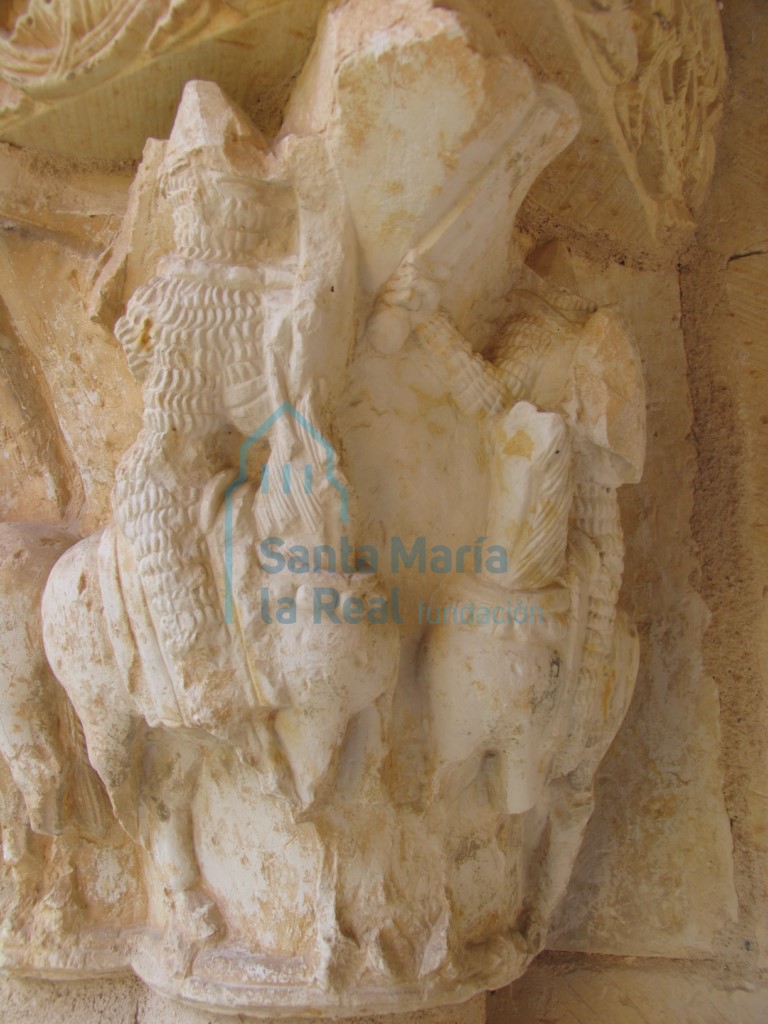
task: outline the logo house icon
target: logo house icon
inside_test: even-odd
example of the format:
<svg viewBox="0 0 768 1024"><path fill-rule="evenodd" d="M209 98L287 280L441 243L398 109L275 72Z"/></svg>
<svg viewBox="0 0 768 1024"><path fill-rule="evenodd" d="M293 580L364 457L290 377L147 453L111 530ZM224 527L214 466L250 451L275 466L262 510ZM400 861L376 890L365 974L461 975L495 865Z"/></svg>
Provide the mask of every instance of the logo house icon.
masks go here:
<svg viewBox="0 0 768 1024"><path fill-rule="evenodd" d="M340 503L339 517L341 525L347 525L349 518L349 490L336 474L336 452L332 444L290 403L285 401L241 444L239 456L239 474L225 491L225 622L231 624L233 620L233 497L239 487L248 480L247 461L251 447L261 441L282 418L289 418L295 431L298 426L314 443L315 450L321 451L325 482L339 493ZM258 492L265 495L277 492L298 497L302 491L307 496L313 493L315 467L310 463L305 464L302 473L297 473L295 465L285 463L281 466L263 464Z"/></svg>

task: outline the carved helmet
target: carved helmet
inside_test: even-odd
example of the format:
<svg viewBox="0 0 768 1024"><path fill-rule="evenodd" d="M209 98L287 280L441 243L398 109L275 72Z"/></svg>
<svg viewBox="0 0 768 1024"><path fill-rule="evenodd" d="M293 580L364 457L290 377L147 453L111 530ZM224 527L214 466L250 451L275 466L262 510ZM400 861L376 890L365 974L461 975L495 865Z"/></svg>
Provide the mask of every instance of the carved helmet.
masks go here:
<svg viewBox="0 0 768 1024"><path fill-rule="evenodd" d="M161 172L161 188L172 208L177 246L190 255L246 260L260 251L264 238L281 231L291 219L294 202L291 187L279 176L277 162L265 139L244 113L213 82L193 81L186 84L167 146Z"/></svg>

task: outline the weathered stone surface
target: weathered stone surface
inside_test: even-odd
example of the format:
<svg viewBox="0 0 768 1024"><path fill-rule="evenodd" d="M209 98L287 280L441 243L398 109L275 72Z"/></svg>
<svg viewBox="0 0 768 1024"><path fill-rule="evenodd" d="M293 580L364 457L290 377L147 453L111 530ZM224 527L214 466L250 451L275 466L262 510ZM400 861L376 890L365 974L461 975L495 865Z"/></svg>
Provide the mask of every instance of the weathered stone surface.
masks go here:
<svg viewBox="0 0 768 1024"><path fill-rule="evenodd" d="M242 0L227 4L199 0L97 0L86 5L73 5L67 0L34 0L13 6L7 14L7 38L0 37L0 79L5 79L0 97L1 137L21 146L56 152L78 159L121 160L140 157L147 136L168 136L185 81L194 78L214 80L254 115L260 128L273 133L279 128L291 83L307 59L323 0Z"/></svg>
<svg viewBox="0 0 768 1024"><path fill-rule="evenodd" d="M700 469L693 526L702 557L701 590L713 614L703 650L705 663L719 687L723 728L725 796L733 833L736 888L739 896L739 920L727 935L719 953L750 979L766 965L767 933L768 853L766 849L766 734L766 556L766 347L765 343L768 201L764 170L768 156L767 113L762 98L765 81L765 54L768 49L768 15L761 4L746 1L723 11L732 68L732 82L711 194L703 211L696 247L686 258L681 278L686 322L686 338L694 398L694 433Z"/></svg>
<svg viewBox="0 0 768 1024"><path fill-rule="evenodd" d="M687 385L677 270L638 271L612 264L591 280L591 294L600 304L615 302L636 336L643 365L648 407L648 448L643 480L621 505L627 545L626 575L622 594L641 637L641 662L633 702L619 736L597 775L597 811L586 837L569 893L558 913L550 943L556 948L646 956L709 955L736 912L730 829L722 796L722 776L715 754L720 748L719 708L715 686L702 663L701 652L709 616L695 585L700 571L691 533L696 452L691 439L692 413ZM593 273L587 262L576 263L576 278L582 291Z"/></svg>
<svg viewBox="0 0 768 1024"><path fill-rule="evenodd" d="M230 1024L248 1019L242 1016L221 1015L170 1002L147 988L136 979L110 979L87 982L70 982L66 985L39 982L31 980L7 977L0 979L0 997L4 1010L4 1020L11 1024L38 1024L42 1020L77 1021L81 1024L102 1024L107 1020L112 1024ZM388 1024L484 1024L486 1017L486 996L478 995L466 1003L405 1014L391 1014L384 1018ZM349 1024L371 1024L382 1019L377 1017L348 1017ZM288 1024L302 1024L307 1018L282 1017L265 1019Z"/></svg>
<svg viewBox="0 0 768 1024"><path fill-rule="evenodd" d="M524 978L508 989L488 996L487 1024L529 1024L533 1021L546 1021L550 1024L606 1024L659 1024L674 1021L678 1024L722 1024L727 1021L742 1024L762 1024L768 1002L766 989L731 976L717 966L686 963L577 957L559 962L552 954L534 963Z"/></svg>
<svg viewBox="0 0 768 1024"><path fill-rule="evenodd" d="M712 171L726 65L717 4L708 0L669 0L663 3L591 3L580 0L548 0L535 4L500 4L487 0L483 4L515 52L521 53L544 77L564 87L577 101L584 122L578 139L542 176L530 193L528 206L560 233L573 231L589 238L592 247L608 254L672 255L690 235Z"/></svg>
<svg viewBox="0 0 768 1024"><path fill-rule="evenodd" d="M350 0L327 7L311 2L117 0L80 6L31 0L5 11L0 46L0 294L2 674L3 968L61 978L132 969L161 992L210 1009L173 1006L129 980L69 993L8 981L8 1004L19 1020L97 1012L116 1020L208 1020L224 1011L356 1013L430 1006L507 982L546 944L560 950L678 959L718 956L754 985L765 948L765 799L753 775L764 759L760 614L763 607L762 310L764 181L752 170L765 112L735 91L730 104L751 127L728 135L699 238L683 259L682 293L676 255L690 240L711 170L725 64L716 5L699 0L631 8L551 0L541 4ZM490 1013L621 1020L628 999L650 1020L664 1017L677 979L699 1015L751 1013L761 997L735 999L703 968L606 967L564 951L541 962ZM257 541L270 535L307 549L350 542L354 562L342 572L323 553L310 579L268 573ZM359 621L389 595L387 627L329 621L323 635L311 631L316 587L337 591ZM397 537L408 551L420 538L454 564L399 576L375 557ZM459 608L504 603L542 613L522 630L460 620ZM761 32L745 38L737 13L725 25L748 87ZM444 1020L477 1020L481 998L461 1009L422 1011ZM740 467L723 493L727 446ZM497 573L486 560L499 544L507 558ZM650 433L645 460L643 377Z"/></svg>

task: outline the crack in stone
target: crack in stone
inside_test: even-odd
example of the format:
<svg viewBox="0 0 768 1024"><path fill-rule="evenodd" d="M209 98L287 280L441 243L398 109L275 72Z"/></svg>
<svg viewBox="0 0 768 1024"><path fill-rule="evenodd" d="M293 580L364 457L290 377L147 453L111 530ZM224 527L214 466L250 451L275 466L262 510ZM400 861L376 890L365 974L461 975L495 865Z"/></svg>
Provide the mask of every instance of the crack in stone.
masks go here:
<svg viewBox="0 0 768 1024"><path fill-rule="evenodd" d="M768 254L768 250L754 250L736 254L728 257L728 263L754 256L764 255Z"/></svg>

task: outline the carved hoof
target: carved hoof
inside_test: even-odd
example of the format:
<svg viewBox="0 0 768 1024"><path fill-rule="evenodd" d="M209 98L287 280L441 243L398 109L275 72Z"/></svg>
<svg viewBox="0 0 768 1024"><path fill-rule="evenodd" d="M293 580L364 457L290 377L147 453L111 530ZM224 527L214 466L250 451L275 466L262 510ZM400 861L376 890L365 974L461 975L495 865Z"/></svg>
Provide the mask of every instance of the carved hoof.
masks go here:
<svg viewBox="0 0 768 1024"><path fill-rule="evenodd" d="M192 888L174 894L172 900L172 920L170 930L176 938L186 943L197 944L207 942L224 931L224 925L219 911L214 901L198 888Z"/></svg>
<svg viewBox="0 0 768 1024"><path fill-rule="evenodd" d="M40 865L30 857L21 864L13 867L11 874L13 889L13 895L0 924L0 947L19 940L30 923L39 896L37 878Z"/></svg>
<svg viewBox="0 0 768 1024"><path fill-rule="evenodd" d="M60 835L65 826L65 814L63 806L67 790L68 779L62 777L56 786L47 786L35 794L34 798L27 796L26 803L31 830L38 834L51 836Z"/></svg>
<svg viewBox="0 0 768 1024"><path fill-rule="evenodd" d="M214 939L224 931L224 925L217 906L201 889L196 887L171 894L171 914L166 930L162 948L163 959L170 975L178 979L184 979L189 976L200 947Z"/></svg>

